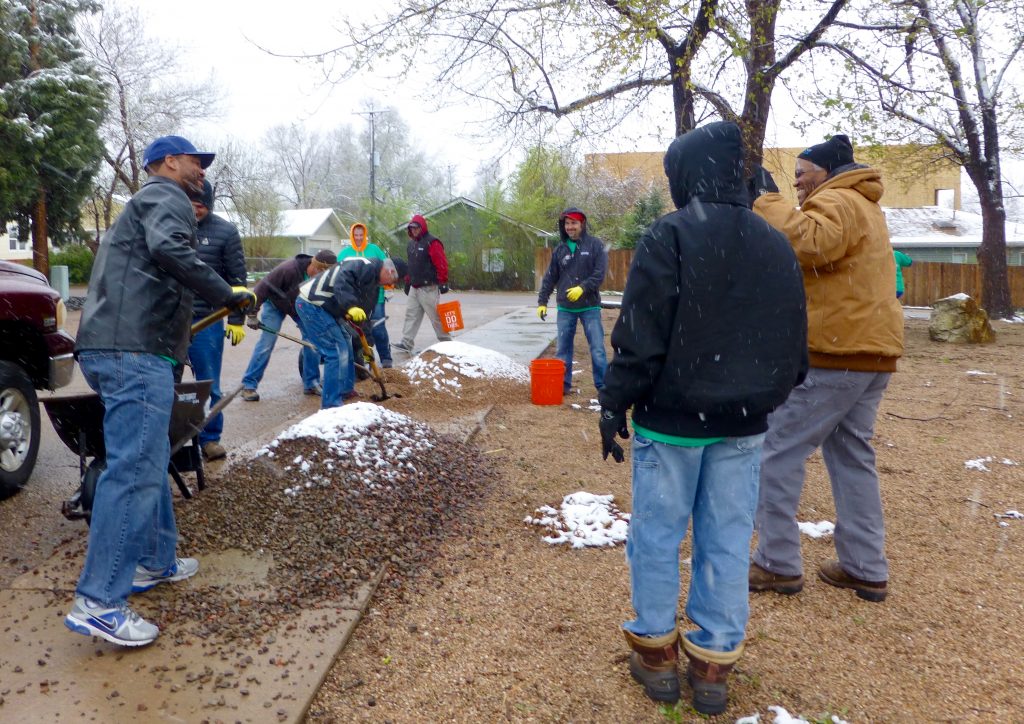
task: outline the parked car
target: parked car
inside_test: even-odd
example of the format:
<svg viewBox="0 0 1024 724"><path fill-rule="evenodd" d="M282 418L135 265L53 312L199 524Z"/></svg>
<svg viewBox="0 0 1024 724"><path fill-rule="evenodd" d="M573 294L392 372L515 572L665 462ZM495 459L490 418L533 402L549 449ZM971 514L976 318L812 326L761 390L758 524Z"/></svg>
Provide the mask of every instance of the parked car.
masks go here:
<svg viewBox="0 0 1024 724"><path fill-rule="evenodd" d="M75 364L73 355L74 339L63 328L66 316L65 306L58 292L49 286L44 275L34 269L0 260L0 497L8 496L22 487L33 471L39 449L41 416L36 390L53 389L66 385L71 381Z"/></svg>

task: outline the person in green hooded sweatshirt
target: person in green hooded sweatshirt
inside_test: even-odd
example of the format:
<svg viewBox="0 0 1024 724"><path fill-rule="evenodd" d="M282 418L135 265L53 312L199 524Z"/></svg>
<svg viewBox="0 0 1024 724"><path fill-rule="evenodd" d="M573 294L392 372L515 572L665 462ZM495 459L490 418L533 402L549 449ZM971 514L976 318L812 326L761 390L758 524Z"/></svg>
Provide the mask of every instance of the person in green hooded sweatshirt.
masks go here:
<svg viewBox="0 0 1024 724"><path fill-rule="evenodd" d="M369 241L367 226L357 222L350 227L350 244L338 252L338 262L351 257L361 257L371 259L387 259L387 253L379 246ZM383 368L392 368L393 362L390 347L390 341L386 326L381 320L385 319L385 290L382 285L379 292L377 303L370 316L373 340ZM360 350L356 350L356 357L357 361L361 359Z"/></svg>
<svg viewBox="0 0 1024 724"><path fill-rule="evenodd" d="M905 283L902 268L911 266L913 262L912 258L900 251L894 249L893 252L896 265L896 296L899 300L903 295L905 290Z"/></svg>

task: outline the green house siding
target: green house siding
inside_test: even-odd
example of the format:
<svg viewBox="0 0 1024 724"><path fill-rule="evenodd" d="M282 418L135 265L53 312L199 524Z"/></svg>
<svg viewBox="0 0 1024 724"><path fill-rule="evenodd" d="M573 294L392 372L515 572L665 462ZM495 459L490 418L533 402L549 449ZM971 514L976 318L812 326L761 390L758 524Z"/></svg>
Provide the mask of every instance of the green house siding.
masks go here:
<svg viewBox="0 0 1024 724"><path fill-rule="evenodd" d="M449 264L449 284L456 289L504 290L527 291L534 289L534 248L544 245L537 235L522 226L495 213L462 204L457 204L426 217L430 233L440 239L444 244ZM404 228L394 234L397 242L393 252L403 255L408 238Z"/></svg>
<svg viewBox="0 0 1024 724"><path fill-rule="evenodd" d="M893 247L909 255L914 261L952 263L977 264L977 246L948 247L904 246L894 242ZM1012 246L1007 249L1007 263L1011 266L1024 266L1024 249L1018 246Z"/></svg>

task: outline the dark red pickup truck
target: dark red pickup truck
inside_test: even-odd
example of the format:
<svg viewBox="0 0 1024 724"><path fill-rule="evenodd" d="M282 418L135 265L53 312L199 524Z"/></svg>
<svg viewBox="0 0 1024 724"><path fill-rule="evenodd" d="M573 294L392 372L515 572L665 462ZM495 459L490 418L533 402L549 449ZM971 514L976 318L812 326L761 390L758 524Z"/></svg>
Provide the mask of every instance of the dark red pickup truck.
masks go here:
<svg viewBox="0 0 1024 724"><path fill-rule="evenodd" d="M0 498L12 494L28 480L35 464L39 447L41 414L35 390L47 389L52 390L68 384L71 380L75 364L73 356L74 339L63 330L66 313L65 306L58 292L51 288L43 274L31 268L0 260Z"/></svg>

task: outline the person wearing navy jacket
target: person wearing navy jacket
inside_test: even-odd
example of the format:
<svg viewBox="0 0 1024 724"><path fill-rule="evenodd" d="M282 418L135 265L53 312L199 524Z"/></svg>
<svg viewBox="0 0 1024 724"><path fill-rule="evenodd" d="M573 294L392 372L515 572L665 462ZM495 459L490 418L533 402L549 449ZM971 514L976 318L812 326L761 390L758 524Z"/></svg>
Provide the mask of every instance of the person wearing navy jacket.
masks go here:
<svg viewBox="0 0 1024 724"><path fill-rule="evenodd" d="M594 385L599 392L603 386L607 363L601 314L600 289L607 271L607 252L602 241L588 233L586 215L574 206L563 211L558 221L561 243L554 249L548 269L544 276L538 297L538 315L542 320L546 319L548 298L556 290L557 318L557 336L556 357L565 363L563 392L568 393L572 387L573 348L577 322L581 323L590 348Z"/></svg>

